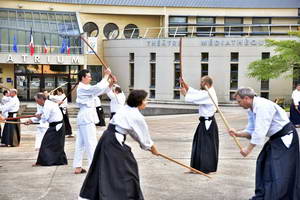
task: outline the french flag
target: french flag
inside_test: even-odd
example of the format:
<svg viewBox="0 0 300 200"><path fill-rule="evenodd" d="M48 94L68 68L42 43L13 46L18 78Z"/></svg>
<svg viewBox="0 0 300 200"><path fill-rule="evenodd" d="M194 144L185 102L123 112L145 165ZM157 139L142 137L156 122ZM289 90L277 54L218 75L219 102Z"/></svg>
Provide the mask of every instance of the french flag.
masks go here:
<svg viewBox="0 0 300 200"><path fill-rule="evenodd" d="M44 37L44 53L47 54L48 52L48 48L45 36Z"/></svg>
<svg viewBox="0 0 300 200"><path fill-rule="evenodd" d="M67 47L67 53L69 56L71 51L69 50L71 50L70 47L70 38L68 38Z"/></svg>
<svg viewBox="0 0 300 200"><path fill-rule="evenodd" d="M33 38L32 29L31 27L30 38L30 44L29 42L30 53L31 57L34 53L34 45Z"/></svg>

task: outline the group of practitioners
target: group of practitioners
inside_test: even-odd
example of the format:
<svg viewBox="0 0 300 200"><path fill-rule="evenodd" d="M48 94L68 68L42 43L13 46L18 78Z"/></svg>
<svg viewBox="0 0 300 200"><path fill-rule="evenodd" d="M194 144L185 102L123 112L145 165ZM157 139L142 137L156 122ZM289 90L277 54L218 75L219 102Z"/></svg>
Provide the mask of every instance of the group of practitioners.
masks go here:
<svg viewBox="0 0 300 200"><path fill-rule="evenodd" d="M109 69L104 69L104 76L100 82L95 85L89 85L92 79L89 71L83 68L78 75L77 97L76 102L80 109L77 118L78 131L76 137L75 151L73 165L75 174L80 174L88 172L83 183L79 196L84 199L97 200L105 199L114 200L144 200L140 184L137 162L130 148L126 143L126 138L129 134L139 144L141 148L155 155L160 155L150 135L146 121L140 111L147 107L147 92L143 90L132 90L126 100L124 94L116 82L116 78ZM248 111L248 123L245 129L241 131L233 129L228 130L229 136L247 138L250 144L240 150L242 156L247 157L257 145L264 145L258 157L256 164L256 173L255 194L250 200L300 200L300 194L299 137L294 125L290 120L284 110L274 102L257 96L253 89L248 87L242 87L237 90L234 97L239 105ZM200 90L191 87L181 78L181 94L185 97L185 101L199 105L199 124L194 135L192 147L190 166L205 173L213 173L217 172L219 156L219 132L215 116L218 99L213 84L212 78L208 76L202 76L200 84ZM65 136L68 126L64 116L67 112L63 107L65 97L48 97L43 93L38 93L35 97L38 108L34 118L28 119L27 124L39 122L39 126L47 124L44 135L41 141L38 158L34 165L46 166L67 164L67 159L64 149ZM96 135L96 124L99 124L99 116L103 115L103 108L99 109L100 105L98 95L106 94L111 100L111 115L109 123L98 142ZM0 119L8 121L10 116L15 121L16 110L7 110L4 103L2 111L3 115ZM83 152L87 152L88 164L88 171L82 167ZM10 90L10 98L14 98L15 90ZM8 118L4 116L4 112L8 112ZM5 134L5 126L2 134Z"/></svg>

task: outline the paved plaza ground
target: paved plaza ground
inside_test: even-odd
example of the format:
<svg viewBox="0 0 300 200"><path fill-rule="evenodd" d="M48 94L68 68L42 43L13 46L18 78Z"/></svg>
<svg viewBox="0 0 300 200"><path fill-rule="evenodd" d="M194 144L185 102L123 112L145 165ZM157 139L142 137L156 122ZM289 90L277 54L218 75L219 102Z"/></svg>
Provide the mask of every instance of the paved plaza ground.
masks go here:
<svg viewBox="0 0 300 200"><path fill-rule="evenodd" d="M160 157L155 156L150 153L140 149L137 143L128 137L127 142L132 148L138 163L142 189L144 194L145 200L247 200L254 194L255 174L255 162L261 147L257 147L248 158L243 158L233 140L226 132L226 128L221 120L220 115L216 114L217 122L219 126L220 150L218 172L209 179L201 175L189 174L183 173L188 170L184 168ZM28 126L22 125L22 138L20 147L9 148L5 147L0 148L0 191L0 200L73 200L77 199L81 186L86 174L77 175L73 174L72 164L74 155L75 138L66 138L65 149L68 159L68 165L63 166L41 167L32 167L31 165L36 161L37 153L34 149L35 134L36 130L35 125ZM150 116L146 118L153 139L156 144L159 151L189 166L192 141L195 129L198 123L197 114L181 115ZM237 107L221 107L230 125L235 128L240 129L246 125L246 111ZM72 118L71 120L74 133L77 133L76 119ZM249 142L245 139L240 139L241 144L244 146ZM105 128L97 128L100 137ZM88 164L85 156L84 167Z"/></svg>

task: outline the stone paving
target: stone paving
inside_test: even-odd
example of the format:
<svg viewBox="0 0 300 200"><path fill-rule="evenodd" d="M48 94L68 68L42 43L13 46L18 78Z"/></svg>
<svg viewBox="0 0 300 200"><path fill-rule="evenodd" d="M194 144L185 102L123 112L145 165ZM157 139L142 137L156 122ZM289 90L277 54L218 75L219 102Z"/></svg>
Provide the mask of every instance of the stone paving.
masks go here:
<svg viewBox="0 0 300 200"><path fill-rule="evenodd" d="M183 173L188 170L160 157L154 156L150 153L140 149L137 143L128 137L127 143L131 146L138 162L142 189L146 200L247 200L254 194L255 174L255 162L261 147L256 147L249 157L244 158L240 155L239 150L230 136L226 133L226 129L219 115L220 114L216 114L217 121L219 126L220 146L220 152L218 172L209 179L201 175L189 174ZM74 154L75 138L66 138L65 149L68 159L69 164L64 166L40 167L32 167L31 165L36 161L37 153L34 149L35 125L28 126L22 125L22 138L20 147L8 148L10 147L0 147L0 189L0 200L76 200L86 174L77 175L73 174L72 164ZM146 117L152 137L160 152L181 162L189 166L192 141L195 129L198 123L197 114L189 114L185 115L177 115L155 116ZM246 111L240 108L234 107L222 107L221 109L229 123L233 127L239 129L243 128L246 124ZM73 130L76 136L77 129L76 124L76 119L71 119ZM246 146L249 142L245 139L240 139L241 145ZM106 128L98 128L99 137ZM85 158L84 166L88 165Z"/></svg>

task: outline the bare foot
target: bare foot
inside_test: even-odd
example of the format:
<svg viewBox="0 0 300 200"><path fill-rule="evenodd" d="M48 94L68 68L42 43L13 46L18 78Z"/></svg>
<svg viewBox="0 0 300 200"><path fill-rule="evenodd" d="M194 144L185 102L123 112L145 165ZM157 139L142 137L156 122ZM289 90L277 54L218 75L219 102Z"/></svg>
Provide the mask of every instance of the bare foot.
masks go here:
<svg viewBox="0 0 300 200"><path fill-rule="evenodd" d="M31 165L33 166L31 167L38 167L42 165L35 163Z"/></svg>
<svg viewBox="0 0 300 200"><path fill-rule="evenodd" d="M74 174L80 174L88 172L84 169L80 167L77 167L74 172Z"/></svg>

